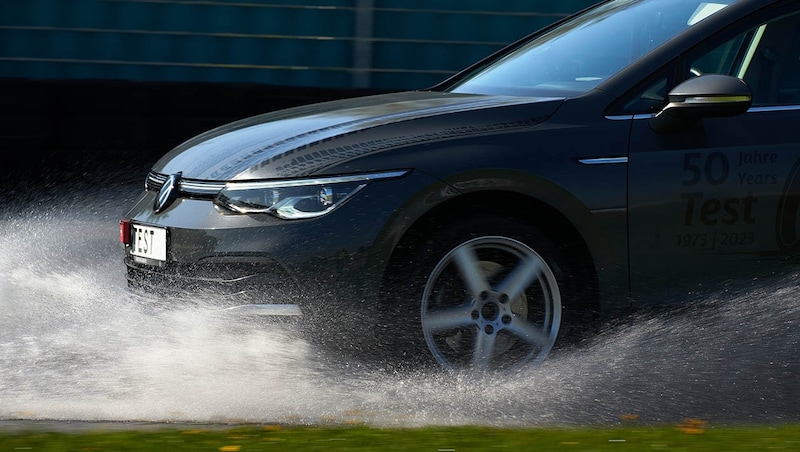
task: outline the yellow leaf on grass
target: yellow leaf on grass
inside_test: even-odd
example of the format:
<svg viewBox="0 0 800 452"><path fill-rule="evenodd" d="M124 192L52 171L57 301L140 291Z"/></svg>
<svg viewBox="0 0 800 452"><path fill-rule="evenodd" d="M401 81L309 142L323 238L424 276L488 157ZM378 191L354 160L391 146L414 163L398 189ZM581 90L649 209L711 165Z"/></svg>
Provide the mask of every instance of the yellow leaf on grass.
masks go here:
<svg viewBox="0 0 800 452"><path fill-rule="evenodd" d="M703 420L694 418L686 418L676 427L685 434L700 434L704 433L707 422Z"/></svg>

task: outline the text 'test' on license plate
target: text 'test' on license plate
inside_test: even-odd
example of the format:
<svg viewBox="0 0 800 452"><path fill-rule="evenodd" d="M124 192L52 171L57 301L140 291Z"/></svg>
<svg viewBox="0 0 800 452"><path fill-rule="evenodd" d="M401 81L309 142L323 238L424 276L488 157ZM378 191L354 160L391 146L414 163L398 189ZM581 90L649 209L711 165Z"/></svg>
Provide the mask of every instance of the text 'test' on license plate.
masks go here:
<svg viewBox="0 0 800 452"><path fill-rule="evenodd" d="M167 236L166 229L146 226L136 224L132 224L131 254L135 256L161 261L166 261L167 253Z"/></svg>

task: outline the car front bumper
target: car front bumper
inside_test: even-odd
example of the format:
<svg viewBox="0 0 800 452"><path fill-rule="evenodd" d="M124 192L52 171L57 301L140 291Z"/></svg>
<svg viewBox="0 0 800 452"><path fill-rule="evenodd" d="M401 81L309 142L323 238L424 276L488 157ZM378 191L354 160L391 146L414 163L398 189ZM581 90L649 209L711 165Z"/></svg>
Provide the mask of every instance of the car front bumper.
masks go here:
<svg viewBox="0 0 800 452"><path fill-rule="evenodd" d="M419 193L447 193L442 183L424 174L413 173L403 179L372 183L356 197L330 214L315 219L290 221L278 219L267 214L235 215L223 212L208 199L180 199L159 215L152 210L156 192L145 190L124 218L134 223L168 229L168 256L165 262L146 261L132 255L127 245L125 253L128 285L156 295L166 303L179 302L187 297L210 300L222 308L245 313L282 316L315 315L324 312L349 318L370 317L364 321L373 321L385 269L392 250L407 226L413 222L415 213L424 210L420 203L430 203L433 197L415 195Z"/></svg>

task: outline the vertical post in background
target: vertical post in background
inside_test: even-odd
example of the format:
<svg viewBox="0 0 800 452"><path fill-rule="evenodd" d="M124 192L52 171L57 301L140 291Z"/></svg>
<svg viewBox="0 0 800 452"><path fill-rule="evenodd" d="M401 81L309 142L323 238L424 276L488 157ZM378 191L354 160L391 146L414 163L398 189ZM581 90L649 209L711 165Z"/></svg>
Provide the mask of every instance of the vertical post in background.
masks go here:
<svg viewBox="0 0 800 452"><path fill-rule="evenodd" d="M357 0L356 9L354 52L353 71L352 84L354 88L371 88L371 77L373 42L373 0Z"/></svg>

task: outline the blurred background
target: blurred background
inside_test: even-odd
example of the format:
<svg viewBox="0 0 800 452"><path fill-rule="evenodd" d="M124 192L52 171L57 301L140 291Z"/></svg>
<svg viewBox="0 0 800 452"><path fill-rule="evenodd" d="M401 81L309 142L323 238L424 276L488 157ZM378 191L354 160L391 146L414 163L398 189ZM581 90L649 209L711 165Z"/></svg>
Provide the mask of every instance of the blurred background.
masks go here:
<svg viewBox="0 0 800 452"><path fill-rule="evenodd" d="M307 103L381 92L427 88L511 42L596 1L592 0L435 0L1 0L0 5L0 104L3 116L0 143L5 153L14 152L38 173L47 169L72 169L79 174L101 158L132 158L146 167L167 150L201 131L247 116Z"/></svg>

